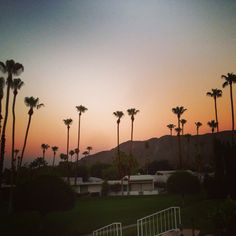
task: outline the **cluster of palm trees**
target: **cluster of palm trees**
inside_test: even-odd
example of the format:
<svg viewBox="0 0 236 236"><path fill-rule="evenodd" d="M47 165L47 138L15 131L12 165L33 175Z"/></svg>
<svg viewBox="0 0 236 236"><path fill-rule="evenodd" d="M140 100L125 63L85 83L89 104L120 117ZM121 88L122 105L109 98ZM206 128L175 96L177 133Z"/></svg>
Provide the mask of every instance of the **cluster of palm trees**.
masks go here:
<svg viewBox="0 0 236 236"><path fill-rule="evenodd" d="M213 120L207 122L207 124L210 128L212 133L214 133L216 129L218 133L219 131L219 123L218 118L217 99L221 97L222 97L222 90L215 88L205 94L213 99L214 103L215 119L211 119ZM234 114L233 93L232 86L236 81L236 75L232 73L228 73L227 75L222 75L221 78L225 80L222 86L224 88L228 86L230 87L230 102L231 106L232 122L232 131L234 131ZM178 119L178 124L177 128L176 125L172 124L168 124L167 127L170 131L170 135L173 135L173 130L174 128L177 133L178 136L182 130L182 136L184 133L184 125L186 124L187 120L183 119L180 119L180 117L184 112L185 111L184 107L177 107L172 109L173 113L177 115ZM195 121L196 130L196 134L199 135L199 129L202 125L202 123L198 121L196 123ZM180 126L181 123L181 128Z"/></svg>
<svg viewBox="0 0 236 236"><path fill-rule="evenodd" d="M124 115L124 112L122 111L115 111L117 112L113 112L113 114L117 119L116 124L117 122L117 150L118 164L118 168L120 177L122 177L121 162L120 148L120 144L119 131L121 119ZM135 117L135 115L140 111L135 108L126 109L128 114L131 118L131 129L130 146L129 154L130 158L132 156L133 138L134 123ZM131 162L129 162L129 170L131 167Z"/></svg>
<svg viewBox="0 0 236 236"><path fill-rule="evenodd" d="M187 122L187 120L183 119L180 118L187 109L182 106L178 106L174 108L172 108L172 112L176 115L177 115L177 127L173 124L168 124L167 126L170 130L170 134L172 137L174 128L177 133L178 139L179 160L179 165L181 169L182 167L181 146L180 143L180 134L182 130L182 135L184 135L184 126ZM218 111L217 108L217 98L223 97L222 96L222 90L215 88L216 89L211 89L211 91L206 93L207 96L212 97L214 101L215 119L212 120L207 122L207 125L211 128L211 132L214 133L216 128L218 133L219 131ZM232 131L234 131L234 112L233 97L232 86L236 81L236 75L232 73L227 73L227 75L222 75L221 78L225 80L222 86L224 88L228 86L230 87L230 101L231 105L232 123ZM196 131L197 135L199 135L199 129L202 125L201 121L197 121L196 123L195 121Z"/></svg>
<svg viewBox="0 0 236 236"><path fill-rule="evenodd" d="M16 131L15 127L16 119L15 109L17 97L19 91L25 83L19 78L14 78L20 75L24 70L23 65L13 60L8 60L4 63L0 61L0 71L4 74L6 74L6 79L3 77L0 78L0 133L1 137L0 156L0 185L1 187L2 180L3 168L5 157L6 137L6 133L7 125L9 114L9 106L11 94L11 89L13 97L12 106L12 135L11 156L11 166L12 172L17 169L15 164L18 153L19 153L19 149L15 149L15 141ZM38 109L44 105L39 102L39 98L29 97L25 97L24 101L26 106L29 107L28 115L29 115L24 141L21 154L18 158L18 162L17 167L20 168L22 164L22 160L23 160L27 142L27 139L30 127L32 117L35 108ZM6 85L5 113L6 114L2 114L2 103L4 96L4 89ZM3 119L3 124L1 123Z"/></svg>

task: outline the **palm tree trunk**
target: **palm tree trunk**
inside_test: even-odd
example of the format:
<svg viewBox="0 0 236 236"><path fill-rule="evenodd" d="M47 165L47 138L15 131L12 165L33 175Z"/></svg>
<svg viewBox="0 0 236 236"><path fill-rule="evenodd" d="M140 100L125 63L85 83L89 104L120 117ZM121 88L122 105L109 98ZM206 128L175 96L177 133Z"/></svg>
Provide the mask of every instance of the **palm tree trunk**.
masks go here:
<svg viewBox="0 0 236 236"><path fill-rule="evenodd" d="M172 129L170 129L170 134L172 137Z"/></svg>
<svg viewBox="0 0 236 236"><path fill-rule="evenodd" d="M11 183L9 200L8 213L11 214L13 209L13 195L14 187L13 189L14 177L15 170L14 161L14 157L15 135L15 109L16 95L18 94L14 94L13 102L12 107L12 114L13 118L12 129L12 142L11 165Z"/></svg>
<svg viewBox="0 0 236 236"><path fill-rule="evenodd" d="M69 159L68 161L69 157L69 131L70 127L68 125L67 132L67 164L68 172L67 181L69 184Z"/></svg>
<svg viewBox="0 0 236 236"><path fill-rule="evenodd" d="M178 152L179 156L179 168L182 169L182 162L181 147L180 132L179 130L178 135L178 148L179 154ZM178 117L178 128L180 128L180 117Z"/></svg>
<svg viewBox="0 0 236 236"><path fill-rule="evenodd" d="M216 120L217 124L217 132L219 132L219 128L218 117L217 106L217 102L215 97L214 99L215 113Z"/></svg>
<svg viewBox="0 0 236 236"><path fill-rule="evenodd" d="M43 160L45 160L45 149L43 149Z"/></svg>
<svg viewBox="0 0 236 236"><path fill-rule="evenodd" d="M130 155L132 155L133 139L133 119L131 122L131 137L130 150Z"/></svg>
<svg viewBox="0 0 236 236"><path fill-rule="evenodd" d="M29 118L27 127L24 141L22 152L20 159L19 167L23 166L22 165L22 161L23 159L26 146L28 135L31 122L32 115L29 114Z"/></svg>
<svg viewBox="0 0 236 236"><path fill-rule="evenodd" d="M12 80L12 76L10 73L8 76L7 82L8 80L7 87L6 101L5 110L5 114L3 126L1 139L1 143L0 160L0 189L1 189L3 173L4 156L5 154L5 140L6 142L5 135L6 129L8 117L9 102L10 92L10 81Z"/></svg>
<svg viewBox="0 0 236 236"><path fill-rule="evenodd" d="M184 125L182 125L182 135L184 135Z"/></svg>
<svg viewBox="0 0 236 236"><path fill-rule="evenodd" d="M56 153L54 151L53 158L53 162L52 166L54 167L55 163L55 157Z"/></svg>
<svg viewBox="0 0 236 236"><path fill-rule="evenodd" d="M231 105L232 119L232 131L234 131L234 111L233 100L232 85L231 83L230 85L230 95Z"/></svg>
<svg viewBox="0 0 236 236"><path fill-rule="evenodd" d="M77 148L78 150L76 158L75 174L74 185L78 184L77 183L77 173L78 167L79 155L80 149L79 151L80 145L80 130L81 118L81 114L79 114L78 129L78 141Z"/></svg>

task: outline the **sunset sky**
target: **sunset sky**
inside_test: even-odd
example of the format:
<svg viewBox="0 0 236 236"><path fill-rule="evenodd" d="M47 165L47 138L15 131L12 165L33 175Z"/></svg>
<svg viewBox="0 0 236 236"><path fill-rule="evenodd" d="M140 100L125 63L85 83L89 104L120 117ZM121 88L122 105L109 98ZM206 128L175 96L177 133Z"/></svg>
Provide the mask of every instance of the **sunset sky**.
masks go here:
<svg viewBox="0 0 236 236"><path fill-rule="evenodd" d="M21 0L0 0L0 61L11 59L24 64L25 70L20 77L25 83L17 99L16 148L21 149L28 119L28 110L24 104L24 96L37 96L46 106L34 113L25 155L27 159L41 156L41 143L59 146L59 153L66 151L66 127L61 120L72 117L70 149L75 149L77 141L78 113L74 107L81 104L89 109L82 116L81 139L81 153L88 145L93 147L93 153L113 148L116 144L116 118L111 114L119 109L126 113L121 122L120 131L121 143L130 139L130 119L125 110L134 107L140 111L135 120L134 140L144 140L169 134L166 124L177 123L177 119L170 109L182 105L188 109L183 116L187 121L185 132L195 134L195 121L200 121L204 124L199 132L204 133L211 131L206 123L214 118L213 99L206 97L206 92L214 88L222 88L221 75L230 72L236 73L236 1L206 0L75 0L68 1L60 0L43 0L39 1ZM218 100L220 130L231 129L231 119L229 93L228 87L223 90L223 97ZM7 158L9 158L11 141L11 112L7 132ZM47 150L47 160L51 162L52 150ZM236 102L236 85L234 91Z"/></svg>

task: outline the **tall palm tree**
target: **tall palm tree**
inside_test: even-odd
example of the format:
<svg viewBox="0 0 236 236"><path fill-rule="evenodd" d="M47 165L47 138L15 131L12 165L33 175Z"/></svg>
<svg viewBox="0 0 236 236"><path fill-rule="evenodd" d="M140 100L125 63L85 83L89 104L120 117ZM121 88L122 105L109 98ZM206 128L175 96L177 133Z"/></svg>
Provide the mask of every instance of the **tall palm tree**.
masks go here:
<svg viewBox="0 0 236 236"><path fill-rule="evenodd" d="M90 155L92 148L93 150L92 146L89 146L86 148L88 152L88 155Z"/></svg>
<svg viewBox="0 0 236 236"><path fill-rule="evenodd" d="M24 84L24 83L19 77L18 79L14 79L11 83L10 86L13 91L13 95L12 112L13 119L12 122L12 142L11 159L11 185L9 201L9 213L13 212L12 211L13 195L13 186L15 171L15 161L14 157L15 145L15 109L16 99L18 92Z"/></svg>
<svg viewBox="0 0 236 236"><path fill-rule="evenodd" d="M15 145L15 107L16 99L18 92L24 84L24 83L19 77L18 79L14 79L11 84L11 88L13 91L13 96L12 113L13 118L12 123L12 142L11 159L11 166L13 172L14 166L14 161Z"/></svg>
<svg viewBox="0 0 236 236"><path fill-rule="evenodd" d="M179 167L181 170L183 166L182 165L182 161L181 146L180 134L181 130L180 125L180 120L181 116L187 109L182 106L179 107L178 105L177 107L173 108L172 107L172 112L177 116L178 122L177 132L179 133L177 133L178 139L178 147L179 153L178 151L179 157Z"/></svg>
<svg viewBox="0 0 236 236"><path fill-rule="evenodd" d="M5 112L4 120L2 130L1 137L1 141L0 160L0 186L1 188L2 179L2 175L4 159L5 151L5 143L6 141L5 136L7 123L8 117L9 104L10 94L10 89L13 78L13 76L18 75L24 70L23 64L17 63L13 60L7 60L5 64L2 62L0 62L0 71L3 73L7 73L7 91L6 95Z"/></svg>
<svg viewBox="0 0 236 236"><path fill-rule="evenodd" d="M170 134L172 137L172 132L175 127L175 125L173 124L168 124L167 127L168 128L170 129Z"/></svg>
<svg viewBox="0 0 236 236"><path fill-rule="evenodd" d="M202 125L202 123L200 122L195 122L196 127L197 135L199 135L199 129Z"/></svg>
<svg viewBox="0 0 236 236"><path fill-rule="evenodd" d="M113 112L113 114L117 119L117 152L119 156L120 149L119 148L119 143L120 145L119 140L119 127L121 119L124 115L125 114L121 111L115 111L117 112Z"/></svg>
<svg viewBox="0 0 236 236"><path fill-rule="evenodd" d="M225 81L222 86L224 88L229 85L230 87L230 97L231 105L232 121L232 131L234 131L234 112L233 97L232 87L233 83L236 83L236 75L232 73L227 73L227 75L222 75L221 78L223 78Z"/></svg>
<svg viewBox="0 0 236 236"><path fill-rule="evenodd" d="M74 183L76 186L77 182L77 175L78 163L79 159L80 145L80 137L81 121L81 117L82 113L84 113L88 110L85 106L81 105L77 106L76 107L78 114L79 112L78 127L78 137L76 157L76 161L75 176Z"/></svg>
<svg viewBox="0 0 236 236"><path fill-rule="evenodd" d="M217 104L217 98L222 97L222 90L215 88L217 89L212 89L212 91L211 92L207 92L206 95L212 97L214 100L215 113L215 117L217 124L217 132L219 132L219 126L218 119Z"/></svg>
<svg viewBox="0 0 236 236"><path fill-rule="evenodd" d="M1 131L2 125L1 127L2 122L1 122L3 118L2 113L2 100L4 96L5 79L2 77L0 77L0 134L1 136Z"/></svg>
<svg viewBox="0 0 236 236"><path fill-rule="evenodd" d="M67 180L69 183L69 164L68 160L69 154L69 135L70 127L73 121L70 117L69 119L64 119L63 121L67 128L67 149L66 156L67 154L67 159L68 173Z"/></svg>
<svg viewBox="0 0 236 236"><path fill-rule="evenodd" d="M128 115L131 117L131 137L130 142L131 140L130 145L130 155L132 155L133 138L133 124L135 119L135 115L138 115L136 114L140 111L134 108L131 108L127 110Z"/></svg>
<svg viewBox="0 0 236 236"><path fill-rule="evenodd" d="M56 146L52 146L51 148L53 152L53 161L52 165L54 168L55 162L56 152L57 152L59 148Z"/></svg>
<svg viewBox="0 0 236 236"><path fill-rule="evenodd" d="M43 103L39 103L39 98L35 98L31 96L32 97L25 97L25 99L24 101L26 106L29 107L28 115L29 117L27 126L25 136L24 142L20 159L20 163L19 167L21 167L23 158L24 158L24 154L26 146L29 130L33 113L34 113L34 108L39 109L43 106L45 105Z"/></svg>
<svg viewBox="0 0 236 236"><path fill-rule="evenodd" d="M211 130L213 134L215 130L216 127L217 129L217 122L214 120L212 120L207 123L208 125L211 129Z"/></svg>
<svg viewBox="0 0 236 236"><path fill-rule="evenodd" d="M180 122L181 123L182 135L184 135L184 126L187 122L187 120L185 119L181 119Z"/></svg>
<svg viewBox="0 0 236 236"><path fill-rule="evenodd" d="M74 150L70 150L69 155L70 153L71 159L71 163L73 160L73 155L75 154Z"/></svg>
<svg viewBox="0 0 236 236"><path fill-rule="evenodd" d="M41 144L41 147L43 151L43 160L45 160L45 155L46 151L50 146L47 144Z"/></svg>

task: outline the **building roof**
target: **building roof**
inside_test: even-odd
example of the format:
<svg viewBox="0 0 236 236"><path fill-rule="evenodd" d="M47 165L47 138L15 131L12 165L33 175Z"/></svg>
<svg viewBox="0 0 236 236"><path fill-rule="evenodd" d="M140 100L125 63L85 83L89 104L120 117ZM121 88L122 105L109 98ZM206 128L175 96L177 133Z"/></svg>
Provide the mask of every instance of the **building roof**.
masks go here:
<svg viewBox="0 0 236 236"><path fill-rule="evenodd" d="M152 175L131 175L129 179L131 181L143 181L152 180L150 181L154 180L154 177ZM125 176L124 179L127 180L128 180L128 176Z"/></svg>

